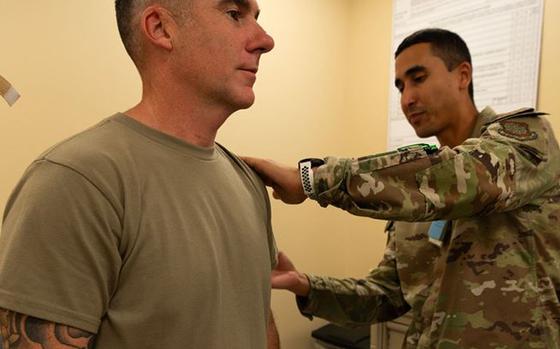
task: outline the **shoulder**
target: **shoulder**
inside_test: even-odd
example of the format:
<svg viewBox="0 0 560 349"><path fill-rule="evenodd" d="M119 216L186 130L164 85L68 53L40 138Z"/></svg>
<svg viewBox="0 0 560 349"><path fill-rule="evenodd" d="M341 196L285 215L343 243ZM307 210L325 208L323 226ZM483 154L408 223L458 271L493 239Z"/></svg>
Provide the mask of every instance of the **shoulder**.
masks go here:
<svg viewBox="0 0 560 349"><path fill-rule="evenodd" d="M109 200L114 207L119 207L124 185L132 185L135 171L135 153L138 153L134 144L134 134L111 117L55 145L44 152L27 168L19 185L29 185L33 183L39 183L55 190L58 194L66 188L74 190L80 189L84 190L93 187Z"/></svg>
<svg viewBox="0 0 560 349"><path fill-rule="evenodd" d="M485 122L482 131L481 138L492 141L496 144L506 145L512 148L536 165L555 157L559 152L557 141L550 123L546 117L547 113L537 111L532 108L524 108L508 113L490 115Z"/></svg>
<svg viewBox="0 0 560 349"><path fill-rule="evenodd" d="M125 127L116 122L114 116L103 120L97 124L60 142L48 149L39 156L39 159L44 159L69 166L73 165L80 166L89 166L91 161L109 160L111 158L126 154L125 150L130 147L130 137Z"/></svg>
<svg viewBox="0 0 560 349"><path fill-rule="evenodd" d="M218 143L216 143L217 148L220 153L240 172L247 178L251 181L254 186L260 188L264 189L265 188L264 184L256 172L246 163L238 156L224 146Z"/></svg>
<svg viewBox="0 0 560 349"><path fill-rule="evenodd" d="M511 112L499 114L489 113L483 116L484 117L482 133L489 132L490 134L499 135L506 138L522 142L528 142L536 140L550 132L550 128L547 120L541 116L548 115L548 113L537 111L532 108L522 108Z"/></svg>
<svg viewBox="0 0 560 349"><path fill-rule="evenodd" d="M242 159L226 148L223 145L216 143L217 149L230 163L242 180L252 192L256 195L255 197L260 199L258 201L263 204L263 208L265 208L269 217L271 212L270 201L266 187L264 183L257 173L246 163Z"/></svg>
<svg viewBox="0 0 560 349"><path fill-rule="evenodd" d="M123 114L116 114L101 121L97 124L53 146L40 155L37 160L44 160L74 170L90 180L96 182L122 182L122 178L132 178L136 172L140 171L139 166L141 160L154 155L149 151L155 148L154 152L159 151L160 147L150 147L153 143L149 139L126 124L122 119Z"/></svg>
<svg viewBox="0 0 560 349"><path fill-rule="evenodd" d="M503 142L518 144L524 144L538 148L546 147L551 140L555 143L554 133L548 120L545 116L549 114L543 112L537 111L532 108L524 108L509 113L497 114L490 114L485 116L483 126L481 130L481 137L494 139Z"/></svg>
<svg viewBox="0 0 560 349"><path fill-rule="evenodd" d="M525 118L530 117L528 118L536 117L544 115L548 115L548 113L537 111L534 108L526 107L522 108L506 113L502 113L498 114L491 112L486 113L483 111L484 124L488 125L492 123L499 122L504 120L520 118Z"/></svg>

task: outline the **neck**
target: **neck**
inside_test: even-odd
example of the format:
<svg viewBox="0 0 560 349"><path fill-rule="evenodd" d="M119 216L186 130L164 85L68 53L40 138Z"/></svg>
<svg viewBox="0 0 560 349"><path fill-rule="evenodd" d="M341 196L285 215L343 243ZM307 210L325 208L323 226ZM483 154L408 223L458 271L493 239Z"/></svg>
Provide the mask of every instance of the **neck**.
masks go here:
<svg viewBox="0 0 560 349"><path fill-rule="evenodd" d="M476 124L477 118L479 113L473 103L469 102L467 107L462 107L455 111L451 126L447 128L442 132L436 135L437 138L441 146L455 147L461 144L470 137Z"/></svg>
<svg viewBox="0 0 560 349"><path fill-rule="evenodd" d="M194 145L202 147L212 147L219 129L232 112L220 107L187 96L196 96L179 89L168 88L169 86L157 88L152 84L144 84L142 100L134 107L125 112L129 116L150 127Z"/></svg>

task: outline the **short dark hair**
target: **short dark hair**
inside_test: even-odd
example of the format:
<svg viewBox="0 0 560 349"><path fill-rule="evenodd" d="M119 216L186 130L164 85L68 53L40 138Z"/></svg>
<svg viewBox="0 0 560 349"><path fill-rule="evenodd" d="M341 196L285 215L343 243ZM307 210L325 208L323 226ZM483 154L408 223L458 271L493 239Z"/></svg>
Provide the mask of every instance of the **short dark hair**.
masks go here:
<svg viewBox="0 0 560 349"><path fill-rule="evenodd" d="M138 46L138 41L134 33L132 23L135 16L135 8L138 4L138 0L115 0L115 8L117 24L121 39L127 52L134 62L136 63Z"/></svg>
<svg viewBox="0 0 560 349"><path fill-rule="evenodd" d="M155 0L115 0L115 8L117 24L121 39L127 52L135 64L138 66L141 60L141 43L138 30L135 26L134 23L141 11L147 6L156 2ZM170 10L179 16L176 18L182 18L183 13L179 11L177 7L180 2L181 6L187 3L187 0L156 0L161 4L165 6Z"/></svg>
<svg viewBox="0 0 560 349"><path fill-rule="evenodd" d="M415 32L406 37L400 44L395 52L395 58L406 49L416 44L425 43L429 43L433 54L443 60L448 70L451 71L464 62L468 62L472 66L471 56L468 48L464 40L457 34L448 30L437 28L427 28ZM468 91L471 99L474 104L474 94L473 79L471 75L471 83L469 84Z"/></svg>

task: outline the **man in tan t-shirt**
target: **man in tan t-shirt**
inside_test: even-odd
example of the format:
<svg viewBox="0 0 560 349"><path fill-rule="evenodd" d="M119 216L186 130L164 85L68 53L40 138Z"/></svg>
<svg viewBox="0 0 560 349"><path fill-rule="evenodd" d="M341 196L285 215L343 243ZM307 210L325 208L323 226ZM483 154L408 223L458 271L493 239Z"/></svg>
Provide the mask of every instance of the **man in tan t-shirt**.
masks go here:
<svg viewBox="0 0 560 349"><path fill-rule="evenodd" d="M113 115L91 128L49 149L29 166L7 203L0 238L0 348L96 348L119 349L159 348L250 349L279 348L278 337L270 311L270 273L276 262L276 249L271 227L270 206L264 185L252 170L215 140L218 129L234 111L250 107L255 99L253 89L261 55L271 50L275 43L257 22L259 10L256 0L116 0L117 21L124 45L141 75L143 86L142 101L126 112Z"/></svg>

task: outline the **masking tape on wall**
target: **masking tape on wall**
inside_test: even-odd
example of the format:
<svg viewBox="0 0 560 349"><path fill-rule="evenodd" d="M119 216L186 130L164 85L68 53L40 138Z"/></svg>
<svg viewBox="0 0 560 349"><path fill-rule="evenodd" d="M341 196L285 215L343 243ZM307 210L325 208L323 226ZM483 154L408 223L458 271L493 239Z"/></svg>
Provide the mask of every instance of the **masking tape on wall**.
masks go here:
<svg viewBox="0 0 560 349"><path fill-rule="evenodd" d="M0 95L5 99L9 106L11 106L19 99L20 95L10 83L4 78L0 75Z"/></svg>

